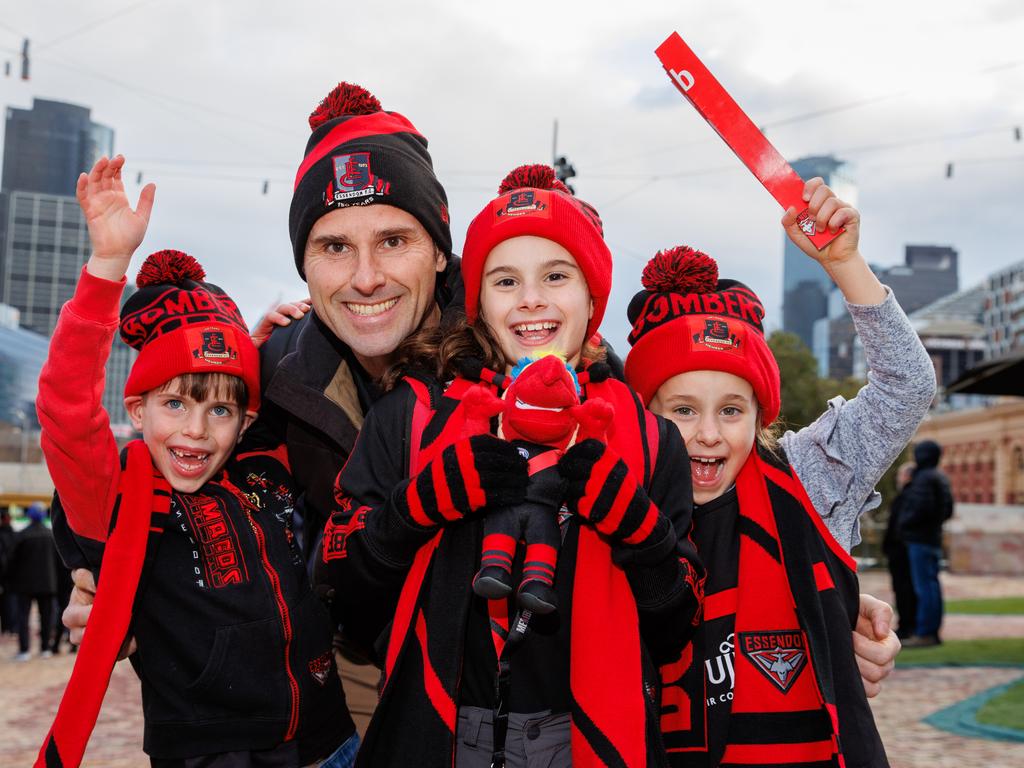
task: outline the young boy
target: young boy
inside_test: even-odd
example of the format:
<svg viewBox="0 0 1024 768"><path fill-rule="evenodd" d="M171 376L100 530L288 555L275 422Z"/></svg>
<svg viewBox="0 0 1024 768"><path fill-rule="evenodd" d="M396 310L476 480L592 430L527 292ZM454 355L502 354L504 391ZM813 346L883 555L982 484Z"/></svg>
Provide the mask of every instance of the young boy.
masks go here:
<svg viewBox="0 0 1024 768"><path fill-rule="evenodd" d="M120 179L124 158L102 159L78 180L77 195L85 215L93 248L74 295L61 312L40 382L38 402L43 447L61 502L55 528L64 558L99 569L97 600L70 682L38 764L78 765L92 730L117 652L129 631L138 644L130 659L141 680L145 723L144 747L154 766L299 766L324 758L345 742L332 766L358 743L335 670L329 619L306 579L303 560L291 532L292 488L284 450L235 454L236 444L259 408L258 354L234 302L206 278L198 262L174 250L150 255L139 272L137 290L118 313L128 262L145 235L156 189L151 184L142 191L136 212L131 210ZM125 408L142 439L129 443L120 460L101 401L105 362L117 327L125 341L139 351L125 387Z"/></svg>

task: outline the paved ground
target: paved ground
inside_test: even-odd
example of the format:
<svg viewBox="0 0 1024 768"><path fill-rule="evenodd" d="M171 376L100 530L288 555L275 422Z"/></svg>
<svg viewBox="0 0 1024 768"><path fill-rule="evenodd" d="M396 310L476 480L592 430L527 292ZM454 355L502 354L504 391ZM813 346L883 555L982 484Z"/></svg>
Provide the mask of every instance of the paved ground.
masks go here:
<svg viewBox="0 0 1024 768"><path fill-rule="evenodd" d="M998 742L954 736L921 723L923 717L991 687L1024 677L1024 669L980 668L896 669L881 695L872 704L893 768L975 768L1016 768L1024 765L1024 743ZM16 650L14 639L3 635L0 646L0 766L12 768L31 765L49 725L75 657L64 655L45 660L37 658L21 664L10 661ZM141 707L138 683L130 667L125 662L117 666L83 766L125 768L148 764L141 750ZM1024 643L1024 617L950 616L944 628L944 637L1020 637ZM946 597L956 598L1024 595L1024 580L943 575ZM889 594L886 574L870 571L861 577L864 588L885 599ZM372 699L372 690L361 690L357 698Z"/></svg>

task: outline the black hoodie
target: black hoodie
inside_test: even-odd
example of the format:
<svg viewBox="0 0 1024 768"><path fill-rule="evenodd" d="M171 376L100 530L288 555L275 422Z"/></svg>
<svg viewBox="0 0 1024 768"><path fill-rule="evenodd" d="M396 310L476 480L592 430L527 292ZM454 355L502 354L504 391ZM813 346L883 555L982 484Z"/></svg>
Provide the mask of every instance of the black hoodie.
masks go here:
<svg viewBox="0 0 1024 768"><path fill-rule="evenodd" d="M915 446L914 455L916 466L911 480L902 494L904 501L901 511L900 537L906 542L926 544L937 547L941 547L941 529L944 522L953 515L953 501L948 479L938 466L942 451L940 446L934 441L926 440Z"/></svg>

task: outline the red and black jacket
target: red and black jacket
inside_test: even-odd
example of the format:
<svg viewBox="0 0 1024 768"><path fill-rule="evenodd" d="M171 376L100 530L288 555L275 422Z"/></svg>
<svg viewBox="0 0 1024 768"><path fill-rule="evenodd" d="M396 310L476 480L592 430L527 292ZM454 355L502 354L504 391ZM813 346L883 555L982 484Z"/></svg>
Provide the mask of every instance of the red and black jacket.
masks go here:
<svg viewBox="0 0 1024 768"><path fill-rule="evenodd" d="M145 721L144 750L153 757L180 758L231 751L267 749L294 739L304 763L327 756L354 731L336 671L331 645L332 628L326 609L310 588L304 562L290 529L293 492L282 449L236 455L217 476L196 493L153 494L160 507L152 515L140 585L133 605L131 629L139 648L130 659L141 680ZM88 565L98 569L98 587L103 590L103 542L74 534L74 523L57 504L54 527L59 548L70 565Z"/></svg>
<svg viewBox="0 0 1024 768"><path fill-rule="evenodd" d="M416 471L417 457L443 447L459 436L461 379L444 390L433 381L406 381L378 402L368 416L354 450L339 479L342 509L335 513L325 532L325 559L330 581L336 588L333 605L344 632L352 640L374 650L385 675L381 699L360 751L360 765L410 765L428 755L432 765L453 764L456 711L466 701L462 684L473 671L463 667L467 654L492 643L484 623L478 637L467 637L475 599L469 587L479 565L483 516L476 516L445 527L439 535L409 528L390 505L391 488ZM558 711L561 697L574 720L574 761L581 765L666 765L659 724L660 682L657 667L678 658L693 632L699 582L702 571L689 538L692 505L688 474L677 471L688 460L676 427L644 410L638 400L620 381L584 386L584 396L602 396L616 407L616 430L609 441L642 481L653 502L674 522L681 547L657 567L619 566L632 610L632 619L587 603L574 588L581 575L601 572L585 552L592 530L570 519L555 579L562 621L551 637L528 636L511 659L511 688L541 683L526 667L532 663L527 647L534 641L561 659L571 686L558 679L539 698ZM620 690L604 698L598 690L631 663L614 657L614 647L629 647L628 637L640 638L634 690ZM573 641L585 613L600 625L582 653ZM588 663L606 665L585 675L572 675L570 668ZM625 715L632 696L637 708ZM557 669L559 661L538 661ZM584 744L585 758L577 750L577 742ZM604 574L611 572L606 555Z"/></svg>

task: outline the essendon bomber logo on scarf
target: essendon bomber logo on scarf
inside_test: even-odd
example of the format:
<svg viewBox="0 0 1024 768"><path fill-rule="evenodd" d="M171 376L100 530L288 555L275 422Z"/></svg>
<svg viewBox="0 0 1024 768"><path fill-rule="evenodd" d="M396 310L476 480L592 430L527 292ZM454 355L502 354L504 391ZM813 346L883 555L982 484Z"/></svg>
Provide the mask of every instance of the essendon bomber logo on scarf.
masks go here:
<svg viewBox="0 0 1024 768"><path fill-rule="evenodd" d="M745 657L771 682L783 693L787 693L806 665L807 661L806 645L803 634L800 630L782 631L740 632L738 646Z"/></svg>

